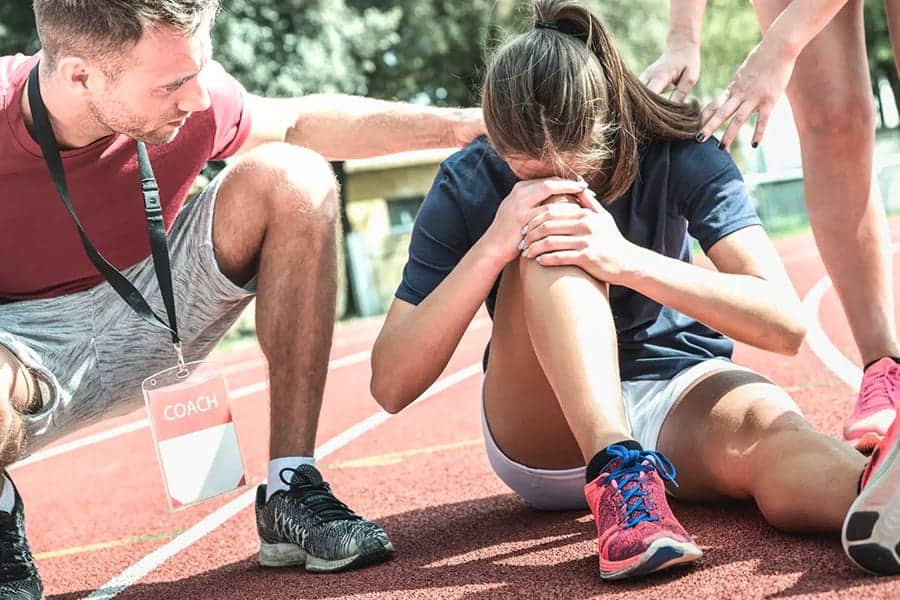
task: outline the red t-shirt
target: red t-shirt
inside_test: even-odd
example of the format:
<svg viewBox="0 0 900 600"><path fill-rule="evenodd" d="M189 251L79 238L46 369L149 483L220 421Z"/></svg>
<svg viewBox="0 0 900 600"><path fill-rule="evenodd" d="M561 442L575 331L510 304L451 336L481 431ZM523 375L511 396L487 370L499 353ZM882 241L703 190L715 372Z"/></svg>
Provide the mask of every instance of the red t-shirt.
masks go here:
<svg viewBox="0 0 900 600"><path fill-rule="evenodd" d="M0 303L58 296L84 290L104 281L86 256L75 226L55 188L37 142L29 134L22 119L21 100L30 71L40 56L0 56ZM73 206L91 241L104 257L120 270L136 264L150 255L149 243L134 141L121 134L100 139L86 147L61 152ZM212 63L207 78L212 107L190 117L171 143L147 147L160 190L164 219L167 229L172 225L198 173L209 160L219 160L234 154L248 137L251 119L246 105L244 88L217 63Z"/></svg>

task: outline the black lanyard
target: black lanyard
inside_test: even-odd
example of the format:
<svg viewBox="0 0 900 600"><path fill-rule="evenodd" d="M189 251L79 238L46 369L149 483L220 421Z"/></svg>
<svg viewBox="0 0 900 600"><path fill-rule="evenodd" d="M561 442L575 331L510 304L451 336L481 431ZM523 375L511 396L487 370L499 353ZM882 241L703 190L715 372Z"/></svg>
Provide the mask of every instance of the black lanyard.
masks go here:
<svg viewBox="0 0 900 600"><path fill-rule="evenodd" d="M165 323L152 309L142 295L127 278L104 258L91 242L77 216L71 202L59 149L39 87L39 66L35 65L29 76L27 92L33 118L35 133L46 163L59 194L77 228L87 255L104 278L135 312L151 325L167 330L170 334L178 356L179 362L182 366L181 343L178 333L169 255L158 186L154 176L144 142L136 142L142 192L153 261L160 291L166 310L169 323Z"/></svg>

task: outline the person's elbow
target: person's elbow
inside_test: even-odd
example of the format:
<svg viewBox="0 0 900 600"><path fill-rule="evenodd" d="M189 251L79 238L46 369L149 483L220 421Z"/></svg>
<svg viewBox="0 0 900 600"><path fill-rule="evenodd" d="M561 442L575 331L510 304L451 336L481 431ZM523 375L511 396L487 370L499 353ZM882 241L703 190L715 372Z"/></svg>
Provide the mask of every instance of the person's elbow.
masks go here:
<svg viewBox="0 0 900 600"><path fill-rule="evenodd" d="M370 385L370 390L373 397L382 409L390 414L397 414L408 404L401 399L400 394L393 388L390 383L384 381L373 374Z"/></svg>
<svg viewBox="0 0 900 600"><path fill-rule="evenodd" d="M391 414L397 414L409 404L402 391L399 380L396 376L396 372L392 374L390 370L380 365L375 353L373 352L371 365L372 369L372 375L370 381L370 392L372 396L382 409Z"/></svg>
<svg viewBox="0 0 900 600"><path fill-rule="evenodd" d="M777 343L774 350L780 354L787 356L793 356L797 355L806 337L808 328L806 320L802 314L798 314L781 326L777 336Z"/></svg>

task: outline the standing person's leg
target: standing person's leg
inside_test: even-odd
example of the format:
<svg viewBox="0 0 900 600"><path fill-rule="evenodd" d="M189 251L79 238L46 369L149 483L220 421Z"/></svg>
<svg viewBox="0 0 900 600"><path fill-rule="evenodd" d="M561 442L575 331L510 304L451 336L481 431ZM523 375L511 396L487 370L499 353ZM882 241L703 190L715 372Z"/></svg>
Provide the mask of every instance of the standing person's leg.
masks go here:
<svg viewBox="0 0 900 600"><path fill-rule="evenodd" d="M335 498L314 465L313 454L335 318L336 276L336 222L339 211L337 184L327 161L313 152L285 144L273 144L256 149L229 170L217 192L212 235L216 260L223 273L238 286L257 278L257 334L269 363L271 407L270 465L268 486L261 486L257 498L258 523L262 542L259 562L265 566L305 565L308 570L332 572L384 560L393 554L393 547L381 527L360 518Z"/></svg>
<svg viewBox="0 0 900 600"><path fill-rule="evenodd" d="M853 560L876 574L900 574L900 526L895 522L900 513L900 437L889 431L870 461L870 476L860 479L867 460L848 445L813 430L786 391L750 370L722 370L703 379L683 394L670 411L659 434L659 448L668 455L679 470L679 486L674 492L680 497L693 500L710 500L720 498L753 498L769 524L790 532L843 532L845 547Z"/></svg>
<svg viewBox="0 0 900 600"><path fill-rule="evenodd" d="M576 268L545 268L528 259L509 264L503 273L495 311L491 349L484 391L485 435L489 458L498 476L532 506L547 509L571 509L589 505L597 522L601 576L613 578L639 575L695 559L701 554L672 514L667 503L661 477L665 475L664 458L643 450L631 437L623 403L618 372L616 335L606 287Z"/></svg>
<svg viewBox="0 0 900 600"><path fill-rule="evenodd" d="M819 250L842 304L864 366L883 358L900 356L895 330L893 282L888 230L882 202L872 176L875 121L864 36L862 0L850 0L834 19L801 53L787 91L800 136L806 200L810 220ZM864 379L856 409L845 425L844 436L863 450L870 450L892 422L896 403L891 390L900 380L900 369L890 360L878 364ZM755 0L754 4L763 32L788 4L790 0Z"/></svg>

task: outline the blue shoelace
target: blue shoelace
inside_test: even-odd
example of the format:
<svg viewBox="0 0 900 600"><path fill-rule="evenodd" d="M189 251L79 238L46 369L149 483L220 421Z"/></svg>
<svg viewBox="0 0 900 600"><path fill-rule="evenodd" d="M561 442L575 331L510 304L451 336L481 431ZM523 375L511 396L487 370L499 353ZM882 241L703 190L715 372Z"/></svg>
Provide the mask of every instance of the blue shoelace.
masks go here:
<svg viewBox="0 0 900 600"><path fill-rule="evenodd" d="M641 473L656 470L663 480L671 482L677 486L675 479L676 471L670 460L658 451L632 450L620 445L614 445L607 448L607 453L614 457L613 461L619 460L618 467L598 482L602 484L615 480L625 507L625 528L631 528L644 521L650 522L659 520L659 516L652 515L649 508L645 503L645 497L647 493L644 489L645 480L640 477Z"/></svg>

